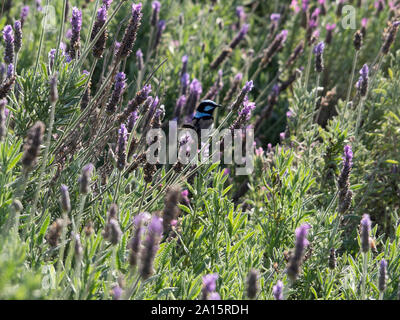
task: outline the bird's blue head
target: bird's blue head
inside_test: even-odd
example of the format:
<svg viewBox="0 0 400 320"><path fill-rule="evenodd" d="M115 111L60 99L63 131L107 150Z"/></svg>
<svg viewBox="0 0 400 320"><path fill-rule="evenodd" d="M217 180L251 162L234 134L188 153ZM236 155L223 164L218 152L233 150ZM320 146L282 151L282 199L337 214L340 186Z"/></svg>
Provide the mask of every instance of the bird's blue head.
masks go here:
<svg viewBox="0 0 400 320"><path fill-rule="evenodd" d="M217 107L221 107L222 106L218 104L211 100L202 100L197 108L194 118L201 118L208 117L206 118L212 117L213 112Z"/></svg>

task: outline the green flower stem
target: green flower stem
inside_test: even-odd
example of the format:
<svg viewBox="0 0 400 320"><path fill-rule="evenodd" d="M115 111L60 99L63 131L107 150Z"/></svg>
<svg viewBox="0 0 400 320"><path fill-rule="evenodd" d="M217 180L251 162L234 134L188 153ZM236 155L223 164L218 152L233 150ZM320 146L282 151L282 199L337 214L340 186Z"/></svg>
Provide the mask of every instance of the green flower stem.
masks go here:
<svg viewBox="0 0 400 320"><path fill-rule="evenodd" d="M365 300L366 298L366 281L368 273L368 252L363 252L362 254L363 258L363 262L362 277L361 296L361 300Z"/></svg>

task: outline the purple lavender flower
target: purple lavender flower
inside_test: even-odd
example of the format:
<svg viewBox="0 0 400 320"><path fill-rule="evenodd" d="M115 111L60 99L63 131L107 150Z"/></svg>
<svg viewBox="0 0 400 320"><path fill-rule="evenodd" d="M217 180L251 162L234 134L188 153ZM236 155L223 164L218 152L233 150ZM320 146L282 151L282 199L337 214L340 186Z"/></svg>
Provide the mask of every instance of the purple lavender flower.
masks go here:
<svg viewBox="0 0 400 320"><path fill-rule="evenodd" d="M181 93L182 95L186 95L188 86L189 86L190 79L190 75L188 73L184 73L181 77L180 81L181 83Z"/></svg>
<svg viewBox="0 0 400 320"><path fill-rule="evenodd" d="M296 242L295 249L293 254L290 258L289 263L287 269L287 273L289 277L292 281L295 281L299 273L305 249L308 245L308 241L306 237L309 229L311 228L309 224L304 224L299 227L295 230L296 238Z"/></svg>
<svg viewBox="0 0 400 320"><path fill-rule="evenodd" d="M74 58L79 57L80 41L80 33L82 25L82 12L77 7L73 7L72 12L72 16L70 20L71 24L72 33L70 42L70 46L69 55L71 59L76 59Z"/></svg>
<svg viewBox="0 0 400 320"><path fill-rule="evenodd" d="M235 37L231 42L229 45L229 46L232 50L240 43L247 33L249 28L249 24L244 24L238 33Z"/></svg>
<svg viewBox="0 0 400 320"><path fill-rule="evenodd" d="M7 78L11 78L13 76L14 72L14 65L11 63L10 63L7 68Z"/></svg>
<svg viewBox="0 0 400 320"><path fill-rule="evenodd" d="M140 274L143 279L147 279L152 273L153 263L156 253L158 249L159 242L163 232L163 228L162 219L157 216L153 216L153 217L148 227L148 233L145 242L141 257L142 257L141 262Z"/></svg>
<svg viewBox="0 0 400 320"><path fill-rule="evenodd" d="M277 13L274 13L270 15L270 20L274 23L278 23L281 17L281 15Z"/></svg>
<svg viewBox="0 0 400 320"><path fill-rule="evenodd" d="M118 170L122 171L125 167L126 163L126 150L127 144L128 132L124 124L121 124L120 128L118 132L118 140L116 153L117 155L117 166Z"/></svg>
<svg viewBox="0 0 400 320"><path fill-rule="evenodd" d="M362 97L366 96L368 89L368 82L369 78L368 77L369 69L367 64L364 64L361 70L360 71L360 77L357 83L356 82L356 86L359 92Z"/></svg>
<svg viewBox="0 0 400 320"><path fill-rule="evenodd" d="M131 133L138 118L138 113L135 111L133 111L129 116L127 125L127 129L129 133Z"/></svg>
<svg viewBox="0 0 400 320"><path fill-rule="evenodd" d="M238 6L236 9L236 15L238 18L238 20L236 24L236 29L239 29L244 21L245 21L246 17L243 6Z"/></svg>
<svg viewBox="0 0 400 320"><path fill-rule="evenodd" d="M350 185L349 178L353 163L352 162L353 157L353 153L350 145L346 145L344 148L343 167L340 175L338 180L339 194L339 211L342 213L346 212L349 208L351 204L352 195L352 191L349 189Z"/></svg>
<svg viewBox="0 0 400 320"><path fill-rule="evenodd" d="M174 120L179 121L182 110L186 103L186 97L185 95L181 95L178 99L176 103L176 104L173 117Z"/></svg>
<svg viewBox="0 0 400 320"><path fill-rule="evenodd" d="M113 0L103 0L103 5L106 7L107 11L110 7Z"/></svg>
<svg viewBox="0 0 400 320"><path fill-rule="evenodd" d="M158 1L153 1L152 4L152 11L153 9L151 23L152 26L156 26L158 24L159 18L159 14L161 6L161 3Z"/></svg>
<svg viewBox="0 0 400 320"><path fill-rule="evenodd" d="M137 264L137 259L139 254L139 250L141 246L141 241L143 230L143 225L146 219L146 215L149 213L143 212L134 217L134 221L135 229L135 233L128 245L129 249L130 249L129 262L132 267L136 266Z"/></svg>
<svg viewBox="0 0 400 320"><path fill-rule="evenodd" d="M22 45L22 34L21 23L18 19L14 24L15 36L14 46L15 52L17 52L21 49Z"/></svg>
<svg viewBox="0 0 400 320"><path fill-rule="evenodd" d="M29 6L25 5L27 6L23 6L21 10L20 17L21 23L21 27L22 27L27 18L29 13L29 8L30 10Z"/></svg>
<svg viewBox="0 0 400 320"><path fill-rule="evenodd" d="M5 44L4 58L4 62L7 64L13 63L14 57L14 37L13 30L11 26L12 25L8 25L4 27L3 32L3 37Z"/></svg>
<svg viewBox="0 0 400 320"><path fill-rule="evenodd" d="M364 214L361 220L360 226L361 228L361 248L363 253L367 253L369 251L370 247L370 242L371 222L370 217L368 214Z"/></svg>
<svg viewBox="0 0 400 320"><path fill-rule="evenodd" d="M189 96L186 102L186 107L185 105L187 119L185 120L187 121L191 121L194 112L200 98L200 96L202 92L202 87L201 83L197 79L193 79L189 87Z"/></svg>
<svg viewBox="0 0 400 320"><path fill-rule="evenodd" d="M215 274L208 274L204 276L203 276L202 280L203 284L203 290L207 291L207 293L210 293L215 291L216 289L216 281L218 278L219 277L217 273L213 273Z"/></svg>
<svg viewBox="0 0 400 320"><path fill-rule="evenodd" d="M300 1L302 2L302 8L303 12L306 12L308 8L309 2L309 0L304 0Z"/></svg>
<svg viewBox="0 0 400 320"><path fill-rule="evenodd" d="M264 67L268 64L275 55L278 52L282 49L287 39L288 34L288 30L282 30L275 38L270 45L264 52L264 53L263 57L261 61L261 65Z"/></svg>
<svg viewBox="0 0 400 320"><path fill-rule="evenodd" d="M114 285L116 286L113 286L111 294L114 301L115 300L120 300L121 297L123 292L122 288L118 285Z"/></svg>
<svg viewBox="0 0 400 320"><path fill-rule="evenodd" d="M90 38L90 41L93 41L104 25L107 19L107 9L106 5L103 5L102 7L98 9L97 14L97 18L93 26ZM106 30L103 30L101 34L98 38L92 50L94 57L98 58L99 59L102 57L105 47L107 39L107 34Z"/></svg>
<svg viewBox="0 0 400 320"><path fill-rule="evenodd" d="M141 22L142 14L141 9L142 11L142 3L132 4L132 16L126 29L120 48L117 53L117 56L119 59L127 57L131 54L134 43L136 39L136 34Z"/></svg>
<svg viewBox="0 0 400 320"><path fill-rule="evenodd" d="M154 44L153 49L156 50L161 41L162 34L166 27L166 21L164 20L160 20L157 25L157 30Z"/></svg>
<svg viewBox="0 0 400 320"><path fill-rule="evenodd" d="M40 12L44 9L42 7L41 4L41 0L35 0L36 8L37 11Z"/></svg>
<svg viewBox="0 0 400 320"><path fill-rule="evenodd" d="M379 274L378 287L380 292L382 293L385 291L386 287L387 269L387 261L384 259L383 258L380 262Z"/></svg>
<svg viewBox="0 0 400 320"><path fill-rule="evenodd" d="M283 300L283 285L282 281L278 280L276 285L274 286L273 287L273 293L275 300Z"/></svg>
<svg viewBox="0 0 400 320"><path fill-rule="evenodd" d="M187 72L188 56L186 55L185 54L182 58L182 63L181 76Z"/></svg>
<svg viewBox="0 0 400 320"><path fill-rule="evenodd" d="M208 299L209 300L221 300L221 299L220 295L216 292L213 292L209 294Z"/></svg>
<svg viewBox="0 0 400 320"><path fill-rule="evenodd" d="M327 30L326 34L325 41L326 44L330 44L332 42L333 32L335 30L336 26L336 24L329 24L329 22L326 26L326 32Z"/></svg>
<svg viewBox="0 0 400 320"><path fill-rule="evenodd" d="M143 69L144 62L143 59L143 54L141 49L138 49L136 53L137 65L137 67L139 71Z"/></svg>
<svg viewBox="0 0 400 320"><path fill-rule="evenodd" d="M318 73L322 72L324 67L323 62L323 52L325 47L325 43L323 41L319 43L314 47L313 52L316 55L315 68Z"/></svg>
<svg viewBox="0 0 400 320"><path fill-rule="evenodd" d="M107 108L107 112L110 114L114 113L116 110L117 105L119 102L122 96L124 89L126 85L125 78L126 80L126 76L124 72L120 72L116 75L115 79L115 83L113 92L109 102L108 101Z"/></svg>

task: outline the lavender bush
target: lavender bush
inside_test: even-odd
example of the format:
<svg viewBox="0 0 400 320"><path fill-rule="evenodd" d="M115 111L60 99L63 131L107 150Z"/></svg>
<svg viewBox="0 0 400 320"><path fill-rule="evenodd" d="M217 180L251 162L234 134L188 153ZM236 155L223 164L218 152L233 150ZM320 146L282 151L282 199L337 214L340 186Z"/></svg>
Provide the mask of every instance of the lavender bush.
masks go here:
<svg viewBox="0 0 400 320"><path fill-rule="evenodd" d="M55 17L50 17L44 2L14 2L1 8L0 75L0 299L233 299L306 300L397 299L400 285L400 183L400 90L399 43L400 7L397 2L373 1L258 1L256 6L244 1L97 1L71 1L53 0ZM158 148L153 162L147 161L152 147L163 143L163 137L146 135L154 129L193 128L200 104L201 100L212 99L216 106L208 126L244 137L247 129L254 133L251 158L253 171L237 176L237 165L225 162L201 162L200 153L212 159L208 144L195 143L189 136L179 137L179 150L186 154L192 145L200 161L164 163ZM345 27L343 7L348 4L355 6L354 27ZM218 152L232 151L227 142L220 140Z"/></svg>

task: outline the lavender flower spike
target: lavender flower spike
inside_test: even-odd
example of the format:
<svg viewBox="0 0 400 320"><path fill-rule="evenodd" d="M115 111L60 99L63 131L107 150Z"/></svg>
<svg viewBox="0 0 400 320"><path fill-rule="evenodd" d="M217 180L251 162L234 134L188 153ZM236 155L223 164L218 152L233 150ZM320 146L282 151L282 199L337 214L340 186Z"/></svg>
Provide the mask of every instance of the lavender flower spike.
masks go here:
<svg viewBox="0 0 400 320"><path fill-rule="evenodd" d="M229 45L229 46L232 50L240 43L247 33L249 28L249 24L244 24L240 31L238 33L235 37L231 42Z"/></svg>
<svg viewBox="0 0 400 320"><path fill-rule="evenodd" d="M161 41L162 34L166 27L166 21L164 20L160 20L157 25L157 31L155 40L154 44L153 49L156 50Z"/></svg>
<svg viewBox="0 0 400 320"><path fill-rule="evenodd" d="M107 9L106 5L103 5L102 7L98 9L97 14L97 18L93 26L92 33L91 31L90 41L94 40L98 33L104 25L107 19ZM101 58L105 48L105 46L107 39L107 34L106 30L104 30L98 39L93 47L93 53L94 57L99 58Z"/></svg>
<svg viewBox="0 0 400 320"><path fill-rule="evenodd" d="M202 299L205 300L207 299L207 296L216 290L216 281L218 278L219 277L217 273L213 273L215 274L208 274L204 276L203 276L202 280L203 284L202 295Z"/></svg>
<svg viewBox="0 0 400 320"><path fill-rule="evenodd" d="M80 41L80 33L82 25L82 13L77 7L73 7L72 12L72 16L70 22L71 22L72 36L71 34L70 46L69 55L71 59L76 59L74 58L79 57Z"/></svg>
<svg viewBox="0 0 400 320"><path fill-rule="evenodd" d="M119 49L116 55L118 59L121 59L127 57L131 54L132 50L136 37L137 31L141 23L142 14L141 10L143 4L139 3L137 4L132 4L132 15L128 25L125 31L124 36Z"/></svg>
<svg viewBox="0 0 400 320"><path fill-rule="evenodd" d="M378 287L380 292L382 293L385 291L386 287L387 269L387 261L384 259L383 258L380 262L379 274Z"/></svg>
<svg viewBox="0 0 400 320"><path fill-rule="evenodd" d="M364 214L361 220L360 226L361 240L361 248L363 253L367 253L369 251L370 247L370 238L371 226L371 222L370 218L368 214Z"/></svg>
<svg viewBox="0 0 400 320"><path fill-rule="evenodd" d="M21 24L21 28L22 27L27 18L29 13L29 8L30 10L29 6L25 6L23 7L22 7L20 15Z"/></svg>
<svg viewBox="0 0 400 320"><path fill-rule="evenodd" d="M353 153L350 145L346 145L344 148L343 167L340 175L338 180L339 194L339 211L344 214L349 208L351 204L352 195L353 195L351 190L349 190L350 186L349 178L353 163L352 162L353 157Z"/></svg>
<svg viewBox="0 0 400 320"><path fill-rule="evenodd" d="M4 62L7 64L13 63L14 57L14 37L13 30L11 26L12 25L8 25L4 27L3 32L3 37L5 44L4 58Z"/></svg>
<svg viewBox="0 0 400 320"><path fill-rule="evenodd" d="M249 92L253 89L254 85L252 80L251 80L247 82L246 82L245 86L242 89L238 97L237 98L230 107L230 110L232 110L235 112L237 111L245 99L245 98Z"/></svg>
<svg viewBox="0 0 400 320"><path fill-rule="evenodd" d="M126 128L124 124L121 124L119 131L118 137L117 150L116 149L117 157L117 166L118 170L122 171L125 168L126 164L126 155L127 139L128 133Z"/></svg>
<svg viewBox="0 0 400 320"><path fill-rule="evenodd" d="M119 102L121 98L126 84L125 82L126 76L124 72L120 72L116 75L115 79L115 83L114 90L110 99L110 100L107 105L107 112L110 114L114 113L116 110L117 105Z"/></svg>
<svg viewBox="0 0 400 320"><path fill-rule="evenodd" d="M367 93L368 89L368 77L369 69L367 64L364 64L361 70L360 71L360 77L357 83L356 82L356 86L360 94L360 96L365 97Z"/></svg>
<svg viewBox="0 0 400 320"><path fill-rule="evenodd" d="M273 294L275 299L278 300L283 300L283 285L282 281L278 280L276 285L274 286L273 287Z"/></svg>
<svg viewBox="0 0 400 320"><path fill-rule="evenodd" d="M300 270L300 266L302 262L305 249L308 245L308 241L306 238L308 231L311 227L307 224L304 224L295 230L296 236L296 243L294 253L291 257L287 269L287 273L289 277L292 281L295 281L298 275Z"/></svg>
<svg viewBox="0 0 400 320"><path fill-rule="evenodd" d="M324 67L323 62L323 52L325 47L325 43L322 41L315 46L313 52L316 55L315 68L318 73L322 72Z"/></svg>
<svg viewBox="0 0 400 320"><path fill-rule="evenodd" d="M153 217L148 227L148 233L145 242L144 247L141 254L142 260L141 258L141 263L140 274L143 279L147 279L153 272L153 263L163 231L162 220L159 216L153 216Z"/></svg>
<svg viewBox="0 0 400 320"><path fill-rule="evenodd" d="M22 45L22 32L21 21L17 20L14 24L15 36L14 46L15 52L17 52L21 49Z"/></svg>
<svg viewBox="0 0 400 320"><path fill-rule="evenodd" d="M152 26L156 26L158 24L159 18L159 14L161 6L161 3L158 1L153 1L152 4L152 8L153 12L152 15L151 24Z"/></svg>

